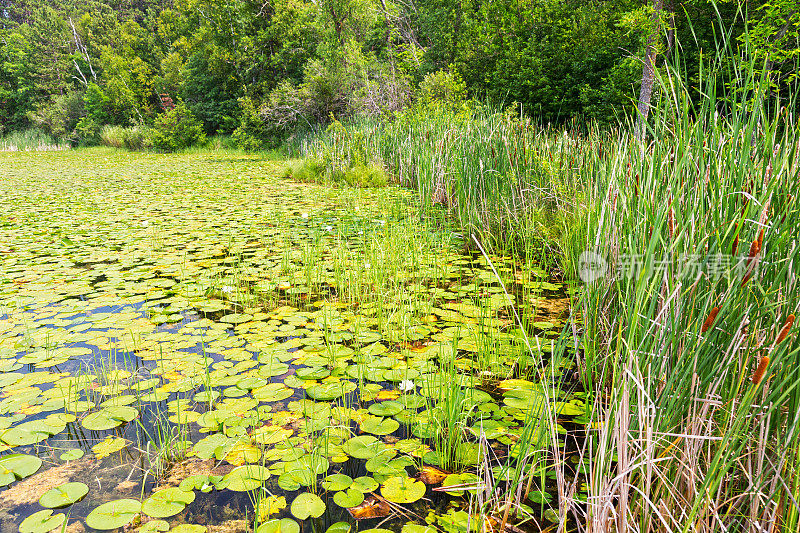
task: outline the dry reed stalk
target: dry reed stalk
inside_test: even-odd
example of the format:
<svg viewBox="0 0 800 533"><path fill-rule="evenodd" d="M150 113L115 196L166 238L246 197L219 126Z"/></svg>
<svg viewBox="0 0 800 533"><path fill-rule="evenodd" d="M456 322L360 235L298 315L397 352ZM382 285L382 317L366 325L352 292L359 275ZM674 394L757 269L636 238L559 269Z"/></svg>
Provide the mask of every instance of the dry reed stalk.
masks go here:
<svg viewBox="0 0 800 533"><path fill-rule="evenodd" d="M766 372L770 359L768 356L763 356L760 360L757 368L752 377L752 382L755 386L759 384L763 378Z"/></svg>
<svg viewBox="0 0 800 533"><path fill-rule="evenodd" d="M701 328L701 333L704 333L709 330L712 326L720 310L720 307L716 306L710 312L707 318L703 324Z"/></svg>

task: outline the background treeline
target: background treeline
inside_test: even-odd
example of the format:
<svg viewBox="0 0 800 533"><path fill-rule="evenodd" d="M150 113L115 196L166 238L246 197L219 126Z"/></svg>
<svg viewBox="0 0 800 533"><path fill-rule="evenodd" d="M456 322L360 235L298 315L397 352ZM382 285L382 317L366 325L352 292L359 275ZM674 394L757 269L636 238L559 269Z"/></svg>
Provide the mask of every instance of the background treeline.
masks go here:
<svg viewBox="0 0 800 533"><path fill-rule="evenodd" d="M794 2L765 0L740 2L608 0L255 0L0 0L0 135L33 127L74 144L121 143L136 148L151 142L164 150L203 140L205 135L231 134L238 146L252 150L275 145L297 130L352 116L388 117L416 102L433 99L455 101L469 97L503 107L515 104L543 123L561 124L573 118L613 124L633 110L642 79L642 61L651 52L656 68L678 53L686 69L685 80L692 86L703 56L718 47L717 19L724 20L734 43L749 25L751 37L762 48L766 67L775 71L775 91L787 90L795 71L789 66L797 52L798 13ZM166 132L160 139L143 134L154 125Z"/></svg>

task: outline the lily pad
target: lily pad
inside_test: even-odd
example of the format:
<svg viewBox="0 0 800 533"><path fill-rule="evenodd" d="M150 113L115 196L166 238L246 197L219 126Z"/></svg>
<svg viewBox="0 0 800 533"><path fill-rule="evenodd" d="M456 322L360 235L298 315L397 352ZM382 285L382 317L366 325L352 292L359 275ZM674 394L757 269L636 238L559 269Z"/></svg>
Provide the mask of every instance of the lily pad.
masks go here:
<svg viewBox="0 0 800 533"><path fill-rule="evenodd" d="M345 508L355 507L361 504L364 500L364 493L352 488L348 488L347 490L340 491L335 493L333 499L338 506Z"/></svg>
<svg viewBox="0 0 800 533"><path fill-rule="evenodd" d="M282 519L275 519L265 522L258 527L256 533L300 533L300 527L297 522L289 518L284 518Z"/></svg>
<svg viewBox="0 0 800 533"><path fill-rule="evenodd" d="M154 493L142 503L142 512L147 515L154 518L164 518L173 516L181 512L186 506L194 501L195 497L194 492L188 491L184 491L176 487L171 487Z"/></svg>
<svg viewBox="0 0 800 533"><path fill-rule="evenodd" d="M86 518L86 524L93 529L104 530L110 530L118 528L128 524L138 515L141 510L142 505L138 500L128 499L121 499L102 504L93 510Z"/></svg>
<svg viewBox="0 0 800 533"><path fill-rule="evenodd" d="M34 456L22 454L11 454L0 458L0 488L8 485L19 479L23 479L37 472L42 464L42 460Z"/></svg>
<svg viewBox="0 0 800 533"><path fill-rule="evenodd" d="M301 493L291 504L291 514L300 520L305 520L311 517L317 518L323 514L326 507L324 502L317 496L311 493Z"/></svg>
<svg viewBox="0 0 800 533"><path fill-rule="evenodd" d="M391 502L405 504L414 502L420 499L425 495L426 487L424 483L407 477L399 476L389 478L385 481L381 491L382 496Z"/></svg>
<svg viewBox="0 0 800 533"><path fill-rule="evenodd" d="M19 533L45 533L54 529L61 528L66 520L66 516L62 513L54 515L52 510L46 509L32 514L22 521L19 527Z"/></svg>
<svg viewBox="0 0 800 533"><path fill-rule="evenodd" d="M59 508L66 507L81 500L85 497L89 490L86 484L79 482L68 482L52 489L44 493L39 499L39 503L42 507L51 508Z"/></svg>

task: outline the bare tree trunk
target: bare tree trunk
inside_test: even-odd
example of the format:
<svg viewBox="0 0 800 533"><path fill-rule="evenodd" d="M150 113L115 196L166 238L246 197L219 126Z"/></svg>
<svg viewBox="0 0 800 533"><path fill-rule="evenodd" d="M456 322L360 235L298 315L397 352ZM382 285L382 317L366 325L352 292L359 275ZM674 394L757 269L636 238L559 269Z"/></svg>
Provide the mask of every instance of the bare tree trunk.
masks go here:
<svg viewBox="0 0 800 533"><path fill-rule="evenodd" d="M663 8L663 0L653 0L653 5L652 26L647 40L645 54L640 92L637 106L638 112L634 135L639 141L644 138L646 123L649 112L655 73L655 64L659 40L661 12Z"/></svg>

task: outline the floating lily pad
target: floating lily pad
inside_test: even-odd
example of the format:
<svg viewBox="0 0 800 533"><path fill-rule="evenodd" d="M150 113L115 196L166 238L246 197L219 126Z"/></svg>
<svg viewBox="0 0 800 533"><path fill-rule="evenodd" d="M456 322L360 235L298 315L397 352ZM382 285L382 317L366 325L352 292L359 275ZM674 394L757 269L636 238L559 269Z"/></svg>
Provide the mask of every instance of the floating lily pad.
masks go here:
<svg viewBox="0 0 800 533"><path fill-rule="evenodd" d="M263 482L269 478L271 474L266 467L259 465L246 465L235 468L224 476L220 484L220 488L226 488L230 490L241 492L253 490L261 486Z"/></svg>
<svg viewBox="0 0 800 533"><path fill-rule="evenodd" d="M302 493L291 503L291 514L300 520L305 520L311 517L317 518L323 514L326 507L324 502L319 497L314 494L308 493Z"/></svg>
<svg viewBox="0 0 800 533"><path fill-rule="evenodd" d="M8 485L19 479L23 479L30 476L38 471L42 464L42 460L37 457L23 454L10 454L0 458L0 488Z"/></svg>
<svg viewBox="0 0 800 533"><path fill-rule="evenodd" d="M66 516L62 513L54 515L52 510L47 509L34 513L23 520L19 527L19 533L45 533L54 529L61 528L66 520Z"/></svg>
<svg viewBox="0 0 800 533"><path fill-rule="evenodd" d="M172 487L154 493L142 503L142 512L147 515L154 518L164 518L176 515L182 511L186 506L194 501L195 497L194 492L181 490L180 488Z"/></svg>
<svg viewBox="0 0 800 533"><path fill-rule="evenodd" d="M323 488L330 491L339 491L347 489L353 483L353 479L349 476L339 473L328 475L322 482Z"/></svg>
<svg viewBox="0 0 800 533"><path fill-rule="evenodd" d="M63 453L58 457L63 461L70 461L79 459L83 457L85 453L82 449L78 448L74 448Z"/></svg>
<svg viewBox="0 0 800 533"><path fill-rule="evenodd" d="M52 489L44 493L39 499L39 503L42 507L53 508L59 508L66 507L81 500L85 497L89 490L86 484L79 482L68 482Z"/></svg>
<svg viewBox="0 0 800 533"><path fill-rule="evenodd" d="M345 508L355 507L361 504L364 500L364 493L352 488L348 488L347 490L340 491L335 493L333 499L338 506Z"/></svg>
<svg viewBox="0 0 800 533"><path fill-rule="evenodd" d="M142 505L138 500L128 499L121 499L102 504L93 510L86 518L86 524L93 529L105 530L109 530L118 528L128 524L138 515L141 510Z"/></svg>
<svg viewBox="0 0 800 533"><path fill-rule="evenodd" d="M256 532L257 533L300 533L300 527L297 522L289 518L284 518L282 519L277 519L269 520L260 525Z"/></svg>
<svg viewBox="0 0 800 533"><path fill-rule="evenodd" d="M424 483L402 476L397 476L389 478L385 481L381 490L382 496L391 502L405 504L414 502L422 498L426 491L426 487Z"/></svg>

